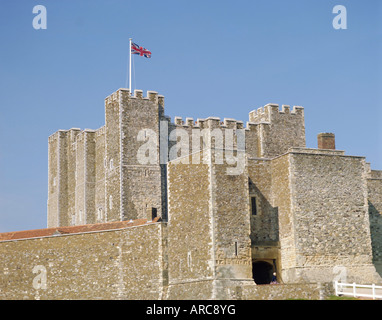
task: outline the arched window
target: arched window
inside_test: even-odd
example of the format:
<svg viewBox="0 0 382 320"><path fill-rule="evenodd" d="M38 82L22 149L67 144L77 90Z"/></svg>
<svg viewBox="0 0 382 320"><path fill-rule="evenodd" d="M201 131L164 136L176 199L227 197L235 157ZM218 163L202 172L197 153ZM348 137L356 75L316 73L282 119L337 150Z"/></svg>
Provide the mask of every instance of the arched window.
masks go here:
<svg viewBox="0 0 382 320"><path fill-rule="evenodd" d="M272 280L273 267L270 263L263 261L255 261L252 266L253 278L256 284L260 285L263 284L270 284Z"/></svg>

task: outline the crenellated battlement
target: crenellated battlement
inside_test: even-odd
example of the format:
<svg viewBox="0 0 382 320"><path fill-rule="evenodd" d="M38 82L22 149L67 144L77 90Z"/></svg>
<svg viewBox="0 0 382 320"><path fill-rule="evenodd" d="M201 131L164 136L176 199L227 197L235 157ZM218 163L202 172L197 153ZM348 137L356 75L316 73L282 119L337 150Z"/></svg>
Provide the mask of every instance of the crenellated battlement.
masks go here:
<svg viewBox="0 0 382 320"><path fill-rule="evenodd" d="M173 124L171 121L171 117L167 117L169 122L177 128L185 128L183 129L196 128L203 129L208 128L212 129L216 128L229 129L244 129L248 131L256 131L259 124L265 126L269 125L273 122L281 122L279 121L290 123L290 121L296 120L300 123L304 121L304 108L300 106L293 106L292 111L290 105L282 105L280 109L278 104L273 104L271 103L250 112L249 115L249 120L244 127L243 121L237 120L230 118L224 118L222 122L219 117L198 118L195 122L193 118L187 117L184 121L182 117L175 116Z"/></svg>
<svg viewBox="0 0 382 320"><path fill-rule="evenodd" d="M230 118L224 118L222 122L221 119L217 117L209 117L205 119L198 118L195 122L193 118L187 117L184 121L183 118L178 116L174 117L174 122L171 122L171 117L166 116L168 122L174 126L178 128L182 128L186 129L193 128L200 129L211 128L232 129L234 130L243 129L247 131L257 131L259 123L255 122L247 121L245 125L243 121ZM263 125L268 125L271 123L266 122L262 122Z"/></svg>
<svg viewBox="0 0 382 320"><path fill-rule="evenodd" d="M300 106L293 106L292 112L289 105L282 105L281 110L279 109L279 105L271 103L259 108L254 110L249 113L249 118L250 122L272 122L272 120L285 116L293 116L304 117L304 108Z"/></svg>
<svg viewBox="0 0 382 320"><path fill-rule="evenodd" d="M152 91L147 91L145 98L143 95L143 91L138 89L134 90L134 91L133 95L130 95L130 90L125 88L121 88L104 99L106 104L111 103L117 101L119 101L122 97L130 99L145 100L149 100L157 104L164 105L164 97L163 95L159 95L158 92Z"/></svg>
<svg viewBox="0 0 382 320"><path fill-rule="evenodd" d="M90 135L94 135L96 132L96 130L86 128L86 129L83 130L78 132L79 133L75 136L75 140L78 142L84 141L85 138L86 140L86 136L90 134Z"/></svg>
<svg viewBox="0 0 382 320"><path fill-rule="evenodd" d="M224 118L222 122L219 117L209 117L204 119L198 118L195 122L193 118L186 117L185 121L180 117L176 116L172 124L177 127L190 128L194 128L203 129L208 128L212 129L216 128L229 129L244 129L243 121L229 118ZM169 121L171 122L171 117Z"/></svg>
<svg viewBox="0 0 382 320"><path fill-rule="evenodd" d="M55 141L59 138L69 139L69 142L72 143L83 140L85 134L95 134L95 136L99 136L105 134L105 126L102 127L96 130L85 128L86 129L82 130L79 128L72 128L68 130L62 130L62 129L57 131L50 136L49 135L48 141L49 143L53 143Z"/></svg>

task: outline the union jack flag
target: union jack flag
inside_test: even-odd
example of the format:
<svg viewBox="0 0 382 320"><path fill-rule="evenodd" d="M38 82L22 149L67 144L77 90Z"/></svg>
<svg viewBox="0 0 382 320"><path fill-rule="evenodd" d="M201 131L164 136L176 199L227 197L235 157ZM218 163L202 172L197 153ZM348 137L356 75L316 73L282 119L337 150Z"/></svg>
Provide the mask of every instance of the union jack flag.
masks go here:
<svg viewBox="0 0 382 320"><path fill-rule="evenodd" d="M146 57L147 58L151 58L151 52L148 50L132 42L131 47L131 53Z"/></svg>

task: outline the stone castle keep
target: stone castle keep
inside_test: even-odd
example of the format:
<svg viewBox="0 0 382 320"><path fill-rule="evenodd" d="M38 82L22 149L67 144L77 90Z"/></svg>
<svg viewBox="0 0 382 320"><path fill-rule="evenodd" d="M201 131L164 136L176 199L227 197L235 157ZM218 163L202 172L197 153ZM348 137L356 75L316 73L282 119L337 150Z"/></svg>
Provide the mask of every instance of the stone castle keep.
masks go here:
<svg viewBox="0 0 382 320"><path fill-rule="evenodd" d="M338 279L365 284L382 284L382 171L372 170L364 157L347 155L336 148L334 133L318 134L318 148L306 148L305 135L304 108L270 104L249 113L249 121L244 125L242 121L212 117L205 119L175 118L173 122L164 113L164 97L150 90L145 98L139 89L131 95L128 89L120 89L105 99L105 125L97 130L81 129L60 130L49 137L48 212L46 229L19 231L0 234L0 299L231 299L318 298L325 292L330 292L332 280ZM150 143L155 152L154 160L143 163L137 157L145 143ZM277 274L278 285L260 286L270 283L273 271ZM173 151L186 134L189 144ZM228 175L229 170L239 166L239 159L243 160L242 169ZM237 162L225 161L229 153ZM222 131L223 144L215 137ZM193 134L202 131L203 136Z"/></svg>

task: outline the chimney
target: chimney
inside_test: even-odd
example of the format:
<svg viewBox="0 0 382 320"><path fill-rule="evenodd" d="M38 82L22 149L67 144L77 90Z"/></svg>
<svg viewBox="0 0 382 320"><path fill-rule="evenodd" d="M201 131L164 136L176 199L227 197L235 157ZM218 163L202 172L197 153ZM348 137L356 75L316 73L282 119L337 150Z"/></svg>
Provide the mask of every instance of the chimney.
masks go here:
<svg viewBox="0 0 382 320"><path fill-rule="evenodd" d="M336 149L335 144L335 135L332 133L320 133L317 138L318 140L318 148L321 149L325 149L334 150Z"/></svg>

